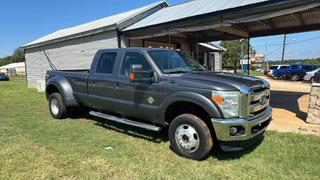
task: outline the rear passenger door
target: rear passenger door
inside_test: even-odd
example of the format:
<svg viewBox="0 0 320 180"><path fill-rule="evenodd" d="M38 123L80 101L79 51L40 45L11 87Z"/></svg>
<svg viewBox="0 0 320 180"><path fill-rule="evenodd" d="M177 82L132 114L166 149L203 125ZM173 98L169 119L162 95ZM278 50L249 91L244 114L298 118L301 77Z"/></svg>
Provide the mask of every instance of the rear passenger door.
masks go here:
<svg viewBox="0 0 320 180"><path fill-rule="evenodd" d="M101 52L99 56L98 54L98 59L93 66L96 69L92 69L93 73L91 73L91 75L88 80L89 88L89 95L91 102L92 106L97 109L105 111L114 111L114 109L112 105L113 98L114 98L113 94L115 87L117 84L114 77L115 76L114 72L115 66L116 68L117 63L116 63L120 53L120 51L116 50L108 50Z"/></svg>

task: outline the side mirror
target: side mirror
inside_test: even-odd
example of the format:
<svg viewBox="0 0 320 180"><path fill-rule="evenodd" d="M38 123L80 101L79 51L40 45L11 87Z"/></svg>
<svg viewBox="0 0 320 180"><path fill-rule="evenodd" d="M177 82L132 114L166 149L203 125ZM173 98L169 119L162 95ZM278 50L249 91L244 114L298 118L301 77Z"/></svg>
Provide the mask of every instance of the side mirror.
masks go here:
<svg viewBox="0 0 320 180"><path fill-rule="evenodd" d="M155 78L153 77L155 76L153 71L143 71L143 66L139 64L132 64L130 68L130 73L129 77L131 82L153 82Z"/></svg>

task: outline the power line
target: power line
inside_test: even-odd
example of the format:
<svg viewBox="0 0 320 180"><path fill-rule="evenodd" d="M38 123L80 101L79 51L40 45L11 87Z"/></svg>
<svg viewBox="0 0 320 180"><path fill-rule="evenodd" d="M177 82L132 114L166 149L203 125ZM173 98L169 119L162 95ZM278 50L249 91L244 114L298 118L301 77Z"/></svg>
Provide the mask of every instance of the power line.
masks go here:
<svg viewBox="0 0 320 180"><path fill-rule="evenodd" d="M316 37L310 38L297 41L291 42L287 42L286 45L296 44L305 42L317 39L320 39L320 36L318 36ZM281 43L275 43L273 44L268 44L268 47L277 46L283 46L283 44ZM263 47L266 45L256 45L258 46L254 46L257 47Z"/></svg>

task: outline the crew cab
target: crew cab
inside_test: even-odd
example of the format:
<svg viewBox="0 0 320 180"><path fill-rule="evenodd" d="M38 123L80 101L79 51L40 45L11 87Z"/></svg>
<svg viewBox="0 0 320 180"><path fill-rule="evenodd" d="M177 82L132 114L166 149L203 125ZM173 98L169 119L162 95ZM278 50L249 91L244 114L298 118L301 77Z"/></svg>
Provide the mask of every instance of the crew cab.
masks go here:
<svg viewBox="0 0 320 180"><path fill-rule="evenodd" d="M124 48L122 49L111 49L99 50L94 57L90 70L66 71L48 71L46 78L46 95L49 102L49 107L52 117L58 119L66 118L70 109L80 107L90 109L90 115L112 121L153 131L161 131L168 128L168 135L172 150L183 157L198 160L204 159L209 156L212 149L220 146L223 151L238 151L246 148L261 139L272 118L272 109L269 105L270 97L270 87L267 81L255 77L209 72L196 61L182 52L164 49Z"/></svg>
<svg viewBox="0 0 320 180"><path fill-rule="evenodd" d="M279 69L274 71L274 75L276 78L283 79L289 79L293 81L298 81L303 80L303 79L307 72L313 71L314 70L318 68L316 65L308 65L300 64L290 65L287 69Z"/></svg>

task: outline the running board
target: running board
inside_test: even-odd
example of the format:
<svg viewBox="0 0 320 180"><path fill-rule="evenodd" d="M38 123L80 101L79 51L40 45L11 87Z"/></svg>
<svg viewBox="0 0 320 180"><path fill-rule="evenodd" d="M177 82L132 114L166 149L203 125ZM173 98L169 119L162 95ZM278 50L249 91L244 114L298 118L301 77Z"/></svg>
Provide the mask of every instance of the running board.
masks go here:
<svg viewBox="0 0 320 180"><path fill-rule="evenodd" d="M161 131L161 128L159 127L148 124L143 123L134 121L128 119L116 117L111 115L104 114L99 112L92 111L88 113L90 114L90 115L101 118L115 122L132 126L141 128L152 131Z"/></svg>

